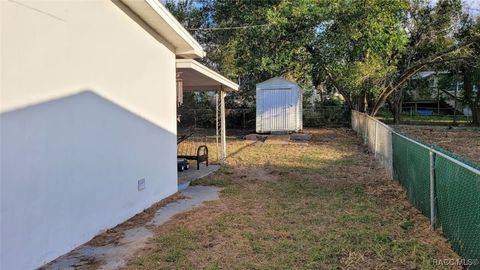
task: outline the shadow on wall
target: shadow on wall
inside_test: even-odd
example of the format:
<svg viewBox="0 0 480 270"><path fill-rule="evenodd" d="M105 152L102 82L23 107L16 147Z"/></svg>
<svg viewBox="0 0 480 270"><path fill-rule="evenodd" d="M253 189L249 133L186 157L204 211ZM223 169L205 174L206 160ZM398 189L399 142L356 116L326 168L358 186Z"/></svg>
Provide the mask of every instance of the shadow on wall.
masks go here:
<svg viewBox="0 0 480 270"><path fill-rule="evenodd" d="M153 204L177 191L176 150L176 135L104 98L92 91L87 90L76 94L9 112L0 114L0 193L1 201L0 236L1 240L0 257L0 269L30 269L38 267L87 241L100 232L120 223ZM174 128L177 122L173 119L166 122Z"/></svg>

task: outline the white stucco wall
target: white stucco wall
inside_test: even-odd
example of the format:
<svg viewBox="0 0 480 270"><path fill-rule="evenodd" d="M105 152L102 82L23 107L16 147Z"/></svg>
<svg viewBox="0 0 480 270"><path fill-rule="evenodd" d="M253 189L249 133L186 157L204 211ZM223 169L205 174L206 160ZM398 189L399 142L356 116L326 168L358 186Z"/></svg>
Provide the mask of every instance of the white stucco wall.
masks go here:
<svg viewBox="0 0 480 270"><path fill-rule="evenodd" d="M176 155L175 58L168 44L160 42L161 38L152 36L112 1L16 1L1 1L1 29L0 162L0 269L30 269L40 266L90 239L98 233L127 219L177 190ZM137 191L137 182L145 178L146 189Z"/></svg>

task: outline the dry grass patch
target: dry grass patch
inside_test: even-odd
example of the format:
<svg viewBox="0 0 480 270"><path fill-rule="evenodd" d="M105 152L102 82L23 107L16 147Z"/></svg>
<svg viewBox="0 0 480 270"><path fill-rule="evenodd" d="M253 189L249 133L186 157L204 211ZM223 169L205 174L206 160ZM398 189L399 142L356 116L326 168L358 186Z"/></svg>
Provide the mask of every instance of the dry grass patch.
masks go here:
<svg viewBox="0 0 480 270"><path fill-rule="evenodd" d="M357 269L433 269L432 258L458 258L441 235L428 229L428 220L409 204L401 187L393 181L387 179L383 170L376 165L352 132L346 129L307 130L314 136L310 145L249 143L242 141L234 141L229 144L229 153L237 152L231 156L226 167L196 184L215 185L223 188L220 200L176 217L166 224L157 228L157 235L148 248L129 263L128 269L328 269L336 268Z"/></svg>

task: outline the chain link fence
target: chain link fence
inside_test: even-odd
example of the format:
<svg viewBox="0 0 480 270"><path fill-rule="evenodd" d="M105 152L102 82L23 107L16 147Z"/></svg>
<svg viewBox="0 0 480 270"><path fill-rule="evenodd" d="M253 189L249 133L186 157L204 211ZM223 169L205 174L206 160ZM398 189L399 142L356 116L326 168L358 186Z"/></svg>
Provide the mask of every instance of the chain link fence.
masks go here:
<svg viewBox="0 0 480 270"><path fill-rule="evenodd" d="M422 147L422 145L414 143L402 136L399 136L395 131L392 135L394 178L399 181L402 186L406 189L407 196L410 202L426 216L430 217L431 210L430 205L430 153L428 148Z"/></svg>
<svg viewBox="0 0 480 270"><path fill-rule="evenodd" d="M332 127L349 126L350 122L350 109L345 106L324 106L313 109L311 108L303 110L303 127ZM202 109L196 108L180 107L178 110L181 128L193 127L194 128L215 128L216 115L214 109ZM256 112L255 108L237 109L226 109L226 118L227 128L240 129L255 129L256 117Z"/></svg>
<svg viewBox="0 0 480 270"><path fill-rule="evenodd" d="M405 188L409 201L426 216L429 217L433 228L439 228L450 242L459 255L465 258L467 262L480 262L480 165L463 159L447 151L436 146L423 143L412 137L394 130L377 120L367 115L356 111L352 111L352 128L364 139L364 143L374 152L377 159L391 172L392 178L398 181ZM480 264L467 265L471 269L480 269Z"/></svg>
<svg viewBox="0 0 480 270"><path fill-rule="evenodd" d="M461 255L466 258L480 260L480 172L477 170L476 172L466 167L462 166L447 156L436 155L435 162L435 173L436 204L439 226L441 226L443 233L447 236L455 250ZM477 269L480 269L480 265L476 265Z"/></svg>
<svg viewBox="0 0 480 270"><path fill-rule="evenodd" d="M371 117L356 111L352 111L351 118L352 129L356 131L363 139L364 143L368 145L369 148L373 153L375 157L382 165L386 169L389 176L393 177L392 136L392 129L383 123Z"/></svg>
<svg viewBox="0 0 480 270"><path fill-rule="evenodd" d="M216 113L214 109L202 109L180 108L178 111L180 118L181 127L184 128L190 127L195 128L215 128L216 118ZM242 129L255 129L255 121L256 117L255 113L255 109L225 109L226 116L226 120L227 128Z"/></svg>
<svg viewBox="0 0 480 270"><path fill-rule="evenodd" d="M331 127L338 127L342 126L345 127L349 126L350 122L350 109L345 106L319 106L315 108L304 108L303 113L303 127L322 127L326 126Z"/></svg>

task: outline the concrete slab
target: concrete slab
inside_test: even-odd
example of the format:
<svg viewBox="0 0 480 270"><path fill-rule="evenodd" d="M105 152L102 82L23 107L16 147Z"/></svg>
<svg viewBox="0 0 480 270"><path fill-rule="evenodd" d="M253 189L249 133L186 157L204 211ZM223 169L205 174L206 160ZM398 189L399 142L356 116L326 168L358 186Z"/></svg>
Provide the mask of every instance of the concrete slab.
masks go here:
<svg viewBox="0 0 480 270"><path fill-rule="evenodd" d="M185 196L190 199L176 201L169 204L165 206L161 209L163 211L158 211L153 218L147 225L155 225L157 226L163 224L176 214L186 212L201 204L206 201L211 201L219 199L219 189L214 187L206 186L191 186L180 192Z"/></svg>
<svg viewBox="0 0 480 270"><path fill-rule="evenodd" d="M42 267L41 269L49 270L78 269L102 269L106 270L117 269L123 267L131 256L144 247L149 239L153 237L152 226L158 226L163 224L172 218L176 214L187 212L201 205L205 202L219 199L219 188L208 186L191 186L180 192L187 198L170 203L159 209L151 220L145 224L124 231L122 237L114 244L107 244L103 246L94 246L86 244L79 247L67 254Z"/></svg>
<svg viewBox="0 0 480 270"><path fill-rule="evenodd" d="M257 141L259 139L257 135L258 134L249 134L245 136L245 140L253 141Z"/></svg>
<svg viewBox="0 0 480 270"><path fill-rule="evenodd" d="M311 134L301 133L295 133L290 135L290 140L299 141L306 141L310 140L312 136Z"/></svg>
<svg viewBox="0 0 480 270"><path fill-rule="evenodd" d="M289 144L290 142L290 135L269 135L265 141L266 144Z"/></svg>
<svg viewBox="0 0 480 270"><path fill-rule="evenodd" d="M263 141L261 142L265 141L265 140L268 136L269 135L256 134L249 134L245 136L244 139L250 141Z"/></svg>
<svg viewBox="0 0 480 270"><path fill-rule="evenodd" d="M189 169L182 172L178 172L178 190L183 190L188 187L191 183L192 181L205 177L214 172L220 169L220 165L212 165L206 166L202 163L200 166L200 170L197 170L197 169L196 165L194 160L190 165L191 165Z"/></svg>
<svg viewBox="0 0 480 270"><path fill-rule="evenodd" d="M270 131L271 135L287 135L291 132L289 131L271 131L271 133Z"/></svg>

